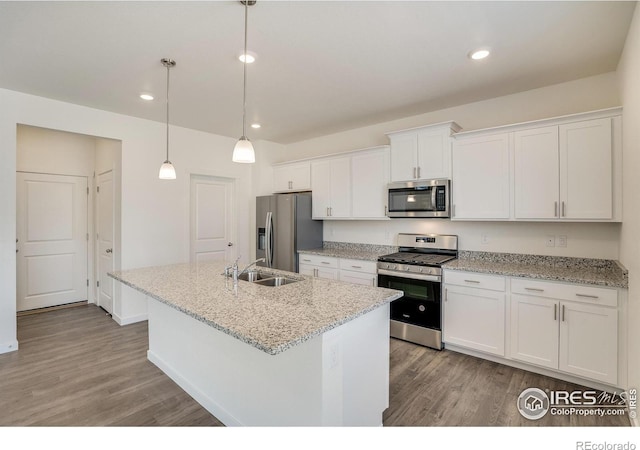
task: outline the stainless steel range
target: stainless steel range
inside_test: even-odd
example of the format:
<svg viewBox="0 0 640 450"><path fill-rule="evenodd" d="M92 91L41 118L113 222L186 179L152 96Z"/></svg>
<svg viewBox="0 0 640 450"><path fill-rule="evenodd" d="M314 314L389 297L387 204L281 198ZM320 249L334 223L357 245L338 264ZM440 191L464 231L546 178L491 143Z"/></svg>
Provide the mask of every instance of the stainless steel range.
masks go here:
<svg viewBox="0 0 640 450"><path fill-rule="evenodd" d="M378 286L404 291L404 296L391 303L391 337L397 338L440 350L442 349L442 328L441 290L442 272L441 265L456 258L458 253L457 236L451 235L423 235L402 233L398 235L399 253L378 257Z"/></svg>

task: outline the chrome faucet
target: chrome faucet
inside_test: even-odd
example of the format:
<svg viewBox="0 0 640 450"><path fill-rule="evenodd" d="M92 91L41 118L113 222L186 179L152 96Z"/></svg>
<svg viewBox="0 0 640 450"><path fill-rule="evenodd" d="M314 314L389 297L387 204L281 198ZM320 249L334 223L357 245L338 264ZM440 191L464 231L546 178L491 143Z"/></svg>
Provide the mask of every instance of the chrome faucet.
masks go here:
<svg viewBox="0 0 640 450"><path fill-rule="evenodd" d="M266 259L264 258L258 258L258 259L254 261L245 267L238 275L240 275L246 272L252 266L258 263L259 262L266 262Z"/></svg>

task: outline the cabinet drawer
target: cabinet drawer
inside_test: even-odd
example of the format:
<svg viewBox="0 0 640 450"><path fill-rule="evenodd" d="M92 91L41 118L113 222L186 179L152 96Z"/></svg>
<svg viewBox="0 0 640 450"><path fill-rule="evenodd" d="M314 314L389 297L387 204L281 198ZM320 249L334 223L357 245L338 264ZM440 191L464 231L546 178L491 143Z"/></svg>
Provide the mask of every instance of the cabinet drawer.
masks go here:
<svg viewBox="0 0 640 450"><path fill-rule="evenodd" d="M301 263L319 266L323 267L338 268L338 259L333 257L328 257L319 255L307 254L299 254L299 262Z"/></svg>
<svg viewBox="0 0 640 450"><path fill-rule="evenodd" d="M371 274L377 274L377 266L376 262L371 261L348 259L339 259L339 265L340 269L345 270L360 272Z"/></svg>
<svg viewBox="0 0 640 450"><path fill-rule="evenodd" d="M358 284L370 286L377 286L377 277L375 274L371 273L358 272L349 270L340 270L339 275L339 280L354 284Z"/></svg>
<svg viewBox="0 0 640 450"><path fill-rule="evenodd" d="M504 292L506 288L506 279L502 276L488 275L471 272L444 270L444 282L447 284L493 290Z"/></svg>
<svg viewBox="0 0 640 450"><path fill-rule="evenodd" d="M517 279L513 278L511 282L511 292L513 293L550 298L593 304L616 307L617 305L617 290L613 289L574 284L565 284L526 279Z"/></svg>

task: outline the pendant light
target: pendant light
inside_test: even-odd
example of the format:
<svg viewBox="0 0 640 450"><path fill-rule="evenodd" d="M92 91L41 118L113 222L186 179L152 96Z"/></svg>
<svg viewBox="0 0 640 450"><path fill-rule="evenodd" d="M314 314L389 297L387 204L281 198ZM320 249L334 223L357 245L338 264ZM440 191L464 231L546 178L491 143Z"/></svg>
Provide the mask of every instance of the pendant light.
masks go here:
<svg viewBox="0 0 640 450"><path fill-rule="evenodd" d="M169 159L169 74L170 68L175 67L177 63L173 60L164 58L160 60L165 67L166 67L167 71L166 105L166 158L159 171L159 178L162 179L172 180L176 179L176 174L175 169Z"/></svg>
<svg viewBox="0 0 640 450"><path fill-rule="evenodd" d="M247 62L243 62L243 124L242 135L236 144L233 151L232 161L240 163L255 163L255 154L253 146L245 134L246 122L246 80ZM247 55L247 25L248 5L255 5L255 0L244 0L239 3L244 4L245 8L244 31L244 55Z"/></svg>

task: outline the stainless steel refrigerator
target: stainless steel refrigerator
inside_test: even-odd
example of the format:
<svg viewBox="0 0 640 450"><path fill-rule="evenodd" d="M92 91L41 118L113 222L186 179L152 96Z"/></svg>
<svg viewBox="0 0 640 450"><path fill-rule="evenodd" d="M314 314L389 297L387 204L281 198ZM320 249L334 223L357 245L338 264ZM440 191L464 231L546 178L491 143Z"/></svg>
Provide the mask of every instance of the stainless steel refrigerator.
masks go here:
<svg viewBox="0 0 640 450"><path fill-rule="evenodd" d="M260 266L274 268L298 273L298 250L321 248L323 241L323 222L318 220L312 220L312 200L311 193L297 193L293 194L280 194L256 197L256 226L257 230L256 259L265 258L267 263L259 263Z"/></svg>

